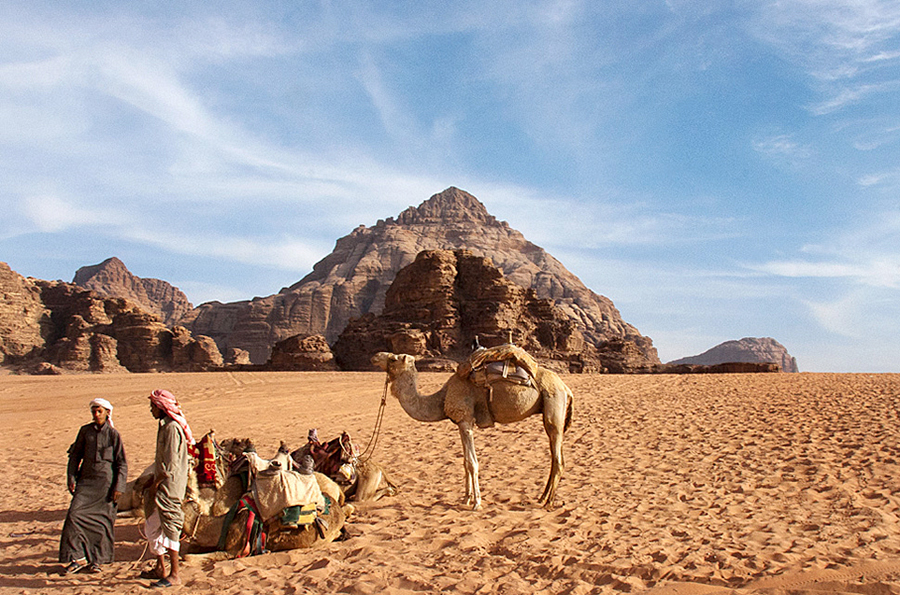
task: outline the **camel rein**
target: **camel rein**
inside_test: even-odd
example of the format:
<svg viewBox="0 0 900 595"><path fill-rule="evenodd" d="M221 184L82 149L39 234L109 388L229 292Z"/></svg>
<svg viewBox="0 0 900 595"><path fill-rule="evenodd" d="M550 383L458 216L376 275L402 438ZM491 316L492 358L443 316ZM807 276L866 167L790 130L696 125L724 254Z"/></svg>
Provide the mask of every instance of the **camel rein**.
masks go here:
<svg viewBox="0 0 900 595"><path fill-rule="evenodd" d="M360 455L356 457L359 462L366 462L373 455L380 435L387 398L390 381L390 377L386 376L381 402L377 416L373 434L366 447Z"/></svg>

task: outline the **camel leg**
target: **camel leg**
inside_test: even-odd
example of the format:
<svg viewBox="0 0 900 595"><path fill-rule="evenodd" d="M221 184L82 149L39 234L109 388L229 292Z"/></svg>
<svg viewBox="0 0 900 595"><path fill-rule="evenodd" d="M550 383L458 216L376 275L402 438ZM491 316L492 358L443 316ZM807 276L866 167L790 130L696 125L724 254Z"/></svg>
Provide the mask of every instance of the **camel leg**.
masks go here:
<svg viewBox="0 0 900 595"><path fill-rule="evenodd" d="M461 421L458 425L463 449L465 474L466 474L466 494L465 505L471 505L473 510L478 510L481 505L481 498L478 477L478 463L474 445L474 429L471 423Z"/></svg>
<svg viewBox="0 0 900 595"><path fill-rule="evenodd" d="M568 402L568 395L564 392L560 391L551 396L547 395L544 399L543 425L550 441L551 469L547 484L538 503L548 509L552 508L558 484L564 469L563 441Z"/></svg>

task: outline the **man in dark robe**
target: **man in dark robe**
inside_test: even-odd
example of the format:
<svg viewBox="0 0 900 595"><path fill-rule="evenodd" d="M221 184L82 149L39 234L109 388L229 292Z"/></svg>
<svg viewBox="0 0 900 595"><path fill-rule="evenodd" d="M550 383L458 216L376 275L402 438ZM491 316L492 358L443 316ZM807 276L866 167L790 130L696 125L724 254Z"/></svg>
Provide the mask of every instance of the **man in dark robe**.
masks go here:
<svg viewBox="0 0 900 595"><path fill-rule="evenodd" d="M98 398L93 400L90 406L93 422L81 427L75 441L68 450L67 487L73 496L65 521L60 542L59 561L65 565L65 574L83 571L99 573L101 564L112 562L114 558L114 526L118 500L125 488L127 477L127 464L122 440L112 421L111 415L113 407L107 400Z"/></svg>

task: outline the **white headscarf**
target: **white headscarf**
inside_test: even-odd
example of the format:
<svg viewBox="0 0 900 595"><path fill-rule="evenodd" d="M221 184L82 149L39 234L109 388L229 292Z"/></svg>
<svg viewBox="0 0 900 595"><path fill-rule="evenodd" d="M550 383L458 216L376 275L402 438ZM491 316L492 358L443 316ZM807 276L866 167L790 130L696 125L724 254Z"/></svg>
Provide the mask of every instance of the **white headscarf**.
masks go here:
<svg viewBox="0 0 900 595"><path fill-rule="evenodd" d="M107 420L111 427L115 427L112 419L113 407L111 403L107 400L102 398L96 398L91 401L90 406L92 407L96 405L102 407L108 411L108 415Z"/></svg>

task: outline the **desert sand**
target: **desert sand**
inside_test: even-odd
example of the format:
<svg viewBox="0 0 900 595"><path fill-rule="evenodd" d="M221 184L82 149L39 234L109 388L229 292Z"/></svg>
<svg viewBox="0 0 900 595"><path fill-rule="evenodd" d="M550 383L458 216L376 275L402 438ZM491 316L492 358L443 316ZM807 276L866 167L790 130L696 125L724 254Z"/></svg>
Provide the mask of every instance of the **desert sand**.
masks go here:
<svg viewBox="0 0 900 595"><path fill-rule="evenodd" d="M459 434L449 421L423 425L408 418L390 396L374 457L403 488L399 495L361 506L348 525L350 539L315 550L298 550L227 561L187 556L180 592L221 595L252 593L637 593L693 594L733 591L749 593L851 592L875 595L900 592L900 425L900 375L802 374L674 376L564 376L575 394L575 419L565 441L567 464L554 511L535 506L549 471L549 452L539 416L516 424L481 430L476 434L484 506L477 513L462 507L463 475ZM148 563L139 523L124 517L117 522L116 560L99 575L61 576L57 560L58 540L70 497L64 486L66 451L81 425L89 421L88 401L97 395L115 405L113 420L124 438L132 479L152 460L156 432L146 397L153 388L167 388L179 397L197 436L215 428L217 437L250 437L264 456L273 455L281 440L299 447L312 426L327 440L346 430L364 447L371 437L383 390L383 374L374 373L252 373L77 375L54 377L0 376L4 446L0 498L0 593L148 593L147 582L136 577ZM433 392L447 374L421 374L420 387Z"/></svg>

